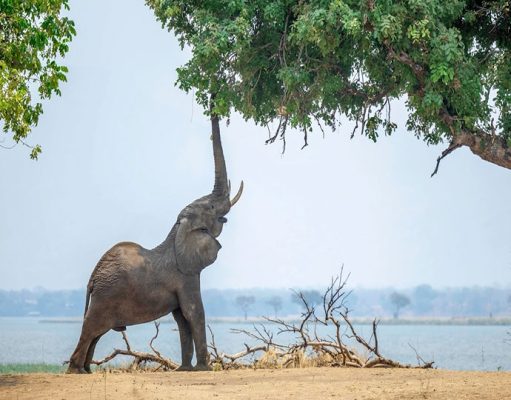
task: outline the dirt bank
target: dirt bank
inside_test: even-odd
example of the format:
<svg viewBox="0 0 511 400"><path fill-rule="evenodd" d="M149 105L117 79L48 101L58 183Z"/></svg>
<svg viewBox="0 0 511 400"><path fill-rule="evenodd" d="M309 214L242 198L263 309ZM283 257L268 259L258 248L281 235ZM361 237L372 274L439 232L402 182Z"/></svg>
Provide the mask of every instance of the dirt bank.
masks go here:
<svg viewBox="0 0 511 400"><path fill-rule="evenodd" d="M511 399L511 372L466 372L435 370L378 370L319 368L278 370L248 370L215 372L147 373L97 373L90 375L60 375L46 374L0 375L0 400L44 399L59 400L66 399L81 400L100 399L117 400L140 399L174 399L187 400L216 398L221 399L335 399L349 400L376 399L380 400L391 399L411 400L416 399L473 399L496 400Z"/></svg>

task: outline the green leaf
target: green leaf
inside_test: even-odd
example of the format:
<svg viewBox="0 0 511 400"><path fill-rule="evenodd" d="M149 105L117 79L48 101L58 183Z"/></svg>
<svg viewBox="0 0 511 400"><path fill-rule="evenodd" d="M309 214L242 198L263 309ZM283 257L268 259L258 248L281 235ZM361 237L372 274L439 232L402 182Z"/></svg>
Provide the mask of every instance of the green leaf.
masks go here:
<svg viewBox="0 0 511 400"><path fill-rule="evenodd" d="M40 100L55 95L61 95L59 83L66 80L67 68L58 64L57 57L63 57L69 49L68 44L76 33L73 22L60 14L68 7L68 0L0 0L0 117L4 132L12 135L12 139L16 142L26 138L37 124L43 111ZM37 145L32 148L30 157L35 160L41 152L41 147Z"/></svg>

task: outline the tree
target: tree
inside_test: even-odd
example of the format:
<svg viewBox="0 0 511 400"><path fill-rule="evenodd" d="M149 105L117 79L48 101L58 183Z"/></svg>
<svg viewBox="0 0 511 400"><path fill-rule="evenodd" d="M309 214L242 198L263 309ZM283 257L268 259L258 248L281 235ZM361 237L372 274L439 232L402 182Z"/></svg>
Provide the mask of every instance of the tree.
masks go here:
<svg viewBox="0 0 511 400"><path fill-rule="evenodd" d="M248 296L240 295L242 296L237 296L235 300L238 307L240 307L244 314L244 319L247 320L247 315L250 308L255 302L255 297L253 296Z"/></svg>
<svg viewBox="0 0 511 400"><path fill-rule="evenodd" d="M68 44L76 33L73 21L62 15L64 10L69 10L68 0L0 0L0 118L4 134L11 133L15 144L21 143L31 148L30 158L36 159L41 150L40 145L30 146L25 141L32 128L36 126L43 111L41 100L50 99L53 94L61 95L59 84L66 79L67 68L59 64L58 58L65 56L69 49Z"/></svg>
<svg viewBox="0 0 511 400"><path fill-rule="evenodd" d="M274 311L274 315L276 319L278 313L282 308L282 298L279 296L273 296L269 299L268 299L266 303L272 307Z"/></svg>
<svg viewBox="0 0 511 400"><path fill-rule="evenodd" d="M393 292L390 296L390 301L394 306L395 310L393 313L393 317L398 320L400 310L410 304L410 299L405 295L401 294L397 292Z"/></svg>
<svg viewBox="0 0 511 400"><path fill-rule="evenodd" d="M234 109L262 126L277 120L278 126L266 143L282 138L285 150L286 128L298 127L304 134L304 148L314 123L336 129L341 115L354 122L353 136L357 130L375 142L381 134L390 135L397 127L392 118L391 100L405 98L409 113L406 127L427 144L449 143L438 160L435 174L441 159L463 145L483 159L506 168L511 168L511 13L509 0L400 1L348 0L323 1L217 0L204 2L177 0L145 0L163 26L175 33L182 47L191 46L191 58L178 72L177 85L186 92L194 91L197 100L207 111L209 93L216 93L216 113L227 118Z"/></svg>
<svg viewBox="0 0 511 400"><path fill-rule="evenodd" d="M303 307L307 304L312 307L314 307L319 304L323 301L323 297L319 291L315 290L302 290L304 291L294 292L291 296L291 301L299 306Z"/></svg>
<svg viewBox="0 0 511 400"><path fill-rule="evenodd" d="M414 288L413 293L413 302L414 308L418 315L422 315L426 314L431 311L433 304L434 299L436 298L438 294L431 286L426 284L422 284Z"/></svg>

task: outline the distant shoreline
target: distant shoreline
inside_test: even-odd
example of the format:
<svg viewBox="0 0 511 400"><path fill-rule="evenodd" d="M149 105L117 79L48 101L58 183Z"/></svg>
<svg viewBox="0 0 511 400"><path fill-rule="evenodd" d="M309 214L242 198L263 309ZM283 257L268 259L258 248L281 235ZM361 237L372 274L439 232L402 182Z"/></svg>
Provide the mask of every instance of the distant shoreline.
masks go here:
<svg viewBox="0 0 511 400"><path fill-rule="evenodd" d="M486 326L511 326L511 317L496 317L492 318L484 317L422 317L418 318L402 318L398 319L390 318L382 318L378 320L380 325L441 325ZM252 317L245 320L239 317L214 317L207 320L208 323L239 323L254 324L263 323L272 324L262 317ZM53 324L70 323L82 323L82 317L49 317L47 318L41 317L38 323L49 323ZM359 325L369 325L373 323L373 318L367 317L362 317L358 318L352 318L352 323ZM282 317L282 320L289 322L297 322L301 320L296 316L290 316L288 317ZM173 318L167 317L160 320L163 323L174 323Z"/></svg>

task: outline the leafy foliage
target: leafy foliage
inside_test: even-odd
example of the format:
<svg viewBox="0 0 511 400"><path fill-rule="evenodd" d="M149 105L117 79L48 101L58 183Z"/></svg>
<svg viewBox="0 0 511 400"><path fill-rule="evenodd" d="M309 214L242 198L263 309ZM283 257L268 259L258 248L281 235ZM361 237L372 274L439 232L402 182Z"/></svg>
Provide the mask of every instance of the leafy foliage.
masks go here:
<svg viewBox="0 0 511 400"><path fill-rule="evenodd" d="M69 9L68 0L0 0L0 119L3 123L3 133L11 132L16 143L22 142L38 122L43 110L41 100L50 98L54 94L60 95L59 83L66 81L67 68L59 64L58 58L64 56L69 50L68 44L76 33L73 21L61 15L63 11ZM42 148L37 145L32 148L31 158L36 159Z"/></svg>
<svg viewBox="0 0 511 400"><path fill-rule="evenodd" d="M207 110L209 93L216 93L216 113L227 117L234 109L262 126L274 120L281 120L272 142L279 136L285 140L285 126L299 127L304 133L306 146L307 134L315 123L336 129L341 115L356 123L356 128L375 142L381 132L389 136L397 127L391 119L390 100L406 96L409 113L406 127L429 144L436 144L445 139L451 140L457 132L490 132L511 142L511 13L509 0L476 1L472 0L329 0L300 1L296 0L211 0L205 1L171 0L146 0L163 26L175 33L182 47L190 46L192 53L190 60L178 70L178 86L187 92L193 89L198 102ZM497 123L492 122L496 113Z"/></svg>

